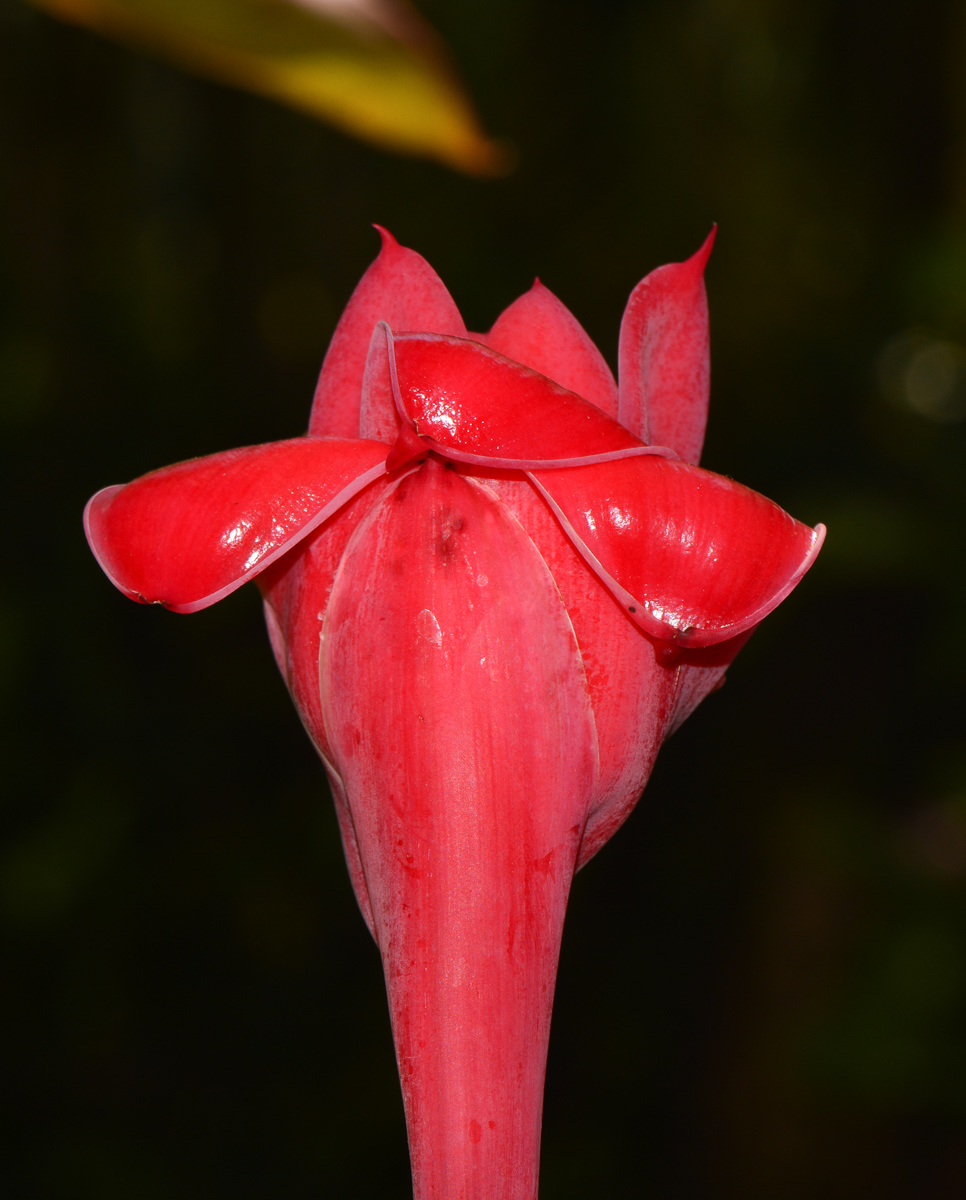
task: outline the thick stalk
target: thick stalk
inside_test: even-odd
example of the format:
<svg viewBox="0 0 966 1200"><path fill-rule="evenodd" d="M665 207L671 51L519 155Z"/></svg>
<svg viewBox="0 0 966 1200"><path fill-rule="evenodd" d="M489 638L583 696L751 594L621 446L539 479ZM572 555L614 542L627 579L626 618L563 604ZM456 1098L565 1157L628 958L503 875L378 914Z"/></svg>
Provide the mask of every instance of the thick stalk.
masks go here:
<svg viewBox="0 0 966 1200"><path fill-rule="evenodd" d="M539 855L551 830L533 830L531 843L500 847L489 837L468 845L457 829L437 829L438 843L401 860L414 873L395 871L403 918L379 930L412 1158L415 1200L532 1200L536 1196L544 1079L552 1003L564 913L578 840L565 829L555 830L558 850ZM481 823L506 828L506 817L500 798L483 798L479 808Z"/></svg>

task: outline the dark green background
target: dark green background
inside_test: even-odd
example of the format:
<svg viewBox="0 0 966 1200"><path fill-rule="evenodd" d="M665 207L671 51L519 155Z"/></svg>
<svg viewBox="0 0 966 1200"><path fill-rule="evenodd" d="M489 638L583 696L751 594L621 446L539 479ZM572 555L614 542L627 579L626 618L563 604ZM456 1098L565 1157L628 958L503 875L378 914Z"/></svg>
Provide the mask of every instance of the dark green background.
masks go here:
<svg viewBox="0 0 966 1200"><path fill-rule="evenodd" d="M729 681L667 745L639 811L576 882L563 950L547 1088L543 1199L651 1197L667 1200L951 1200L966 1193L966 802L964 569L966 344L966 10L950 0L434 0L421 5L451 44L490 129L516 143L521 165L508 179L483 183L374 151L269 103L188 78L6 0L0 0L0 385L4 569L0 593L0 736L3 742L0 873L0 1169L11 1197L89 1200L406 1197L409 1166L378 959L352 899L322 774L272 663L254 588L192 618L134 606L109 586L85 548L79 514L90 492L173 460L302 432L323 349L338 313L377 247L374 219L429 257L474 327L483 327L538 274L572 308L613 363L620 315L629 289L650 268L691 254L717 220L720 234L709 272L715 386L705 464L769 494L805 522L827 521L830 538L816 569L743 651Z"/></svg>

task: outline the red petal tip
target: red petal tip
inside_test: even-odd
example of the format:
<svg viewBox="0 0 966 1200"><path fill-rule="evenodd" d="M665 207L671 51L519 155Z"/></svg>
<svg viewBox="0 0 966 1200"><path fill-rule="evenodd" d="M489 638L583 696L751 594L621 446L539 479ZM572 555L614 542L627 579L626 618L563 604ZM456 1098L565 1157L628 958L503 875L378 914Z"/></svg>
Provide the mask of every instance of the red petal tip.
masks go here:
<svg viewBox="0 0 966 1200"><path fill-rule="evenodd" d="M389 230L377 223L373 223L373 227L379 234L382 241L382 248L387 249L400 246L398 242Z"/></svg>
<svg viewBox="0 0 966 1200"><path fill-rule="evenodd" d="M718 224L714 222L709 233L701 247L696 252L692 257L690 261L703 270L708 261L715 242L718 228Z"/></svg>
<svg viewBox="0 0 966 1200"><path fill-rule="evenodd" d="M125 586L109 567L106 555L101 553L100 542L93 527L93 518L95 511L108 503L126 485L110 485L96 492L86 503L83 514L83 527L89 547L96 561L111 583L128 598L143 604L153 603L138 592Z"/></svg>

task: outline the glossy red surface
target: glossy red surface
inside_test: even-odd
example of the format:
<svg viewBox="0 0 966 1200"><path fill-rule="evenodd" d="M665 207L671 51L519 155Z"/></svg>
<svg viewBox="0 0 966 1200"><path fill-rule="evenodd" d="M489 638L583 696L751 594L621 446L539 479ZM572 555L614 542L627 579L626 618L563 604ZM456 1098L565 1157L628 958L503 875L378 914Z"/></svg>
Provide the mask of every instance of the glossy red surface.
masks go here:
<svg viewBox="0 0 966 1200"><path fill-rule="evenodd" d="M310 415L309 432L321 436L360 437L359 415L363 380L369 343L376 323L386 321L393 330L428 330L465 336L465 327L452 297L436 273L421 255L398 244L391 234L377 226L382 238L382 251L358 284L336 327L321 370Z"/></svg>
<svg viewBox="0 0 966 1200"><path fill-rule="evenodd" d="M210 605L256 575L335 512L371 479L382 473L387 448L379 443L308 437L233 450L163 468L124 486L107 488L91 499L85 512L85 526L91 547L108 576L126 595L143 603L158 603L180 612L191 612Z"/></svg>
<svg viewBox="0 0 966 1200"><path fill-rule="evenodd" d="M814 531L795 520L769 499L724 477L678 461L655 457L634 457L596 465L533 473L542 491L549 498L581 552L636 623L649 634L685 645L705 646L734 637L758 622L784 598L809 566L820 545L825 530Z"/></svg>
<svg viewBox="0 0 966 1200"><path fill-rule="evenodd" d="M794 586L813 559L821 539L768 500L722 477L651 452L643 440L665 438L684 458L697 458L707 402L707 314L702 273L710 242L689 261L653 272L634 292L622 329L620 399L606 365L573 316L540 284L514 303L479 340L468 340L452 298L425 260L384 234L382 252L358 286L336 331L319 380L309 436L175 465L93 497L86 516L90 545L113 582L133 598L193 612L258 575L272 647L296 705L329 773L353 887L383 958L412 1151L415 1200L534 1200L546 1045L563 914L573 872L613 834L636 804L662 741L720 681L751 629Z"/></svg>
<svg viewBox="0 0 966 1200"><path fill-rule="evenodd" d="M402 333L392 338L401 409L420 436L443 456L461 457L463 461L486 461L501 467L534 462L565 461L635 449L642 443L598 407L546 377L476 342L433 334Z"/></svg>

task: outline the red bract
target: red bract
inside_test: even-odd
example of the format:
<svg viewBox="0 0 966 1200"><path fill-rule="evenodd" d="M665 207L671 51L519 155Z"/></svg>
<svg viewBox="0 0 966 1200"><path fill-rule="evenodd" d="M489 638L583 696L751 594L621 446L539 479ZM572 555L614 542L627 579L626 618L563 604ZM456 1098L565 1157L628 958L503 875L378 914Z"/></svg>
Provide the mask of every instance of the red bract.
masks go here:
<svg viewBox="0 0 966 1200"><path fill-rule="evenodd" d="M308 436L182 463L96 494L85 513L90 545L110 579L131 598L192 613L257 576L276 659L329 773L356 896L383 957L406 1110L417 1200L532 1200L536 1187L544 1067L558 951L570 879L626 818L647 780L660 743L716 685L754 626L794 587L815 557L822 537L740 484L698 468L708 395L708 334L703 272L712 238L692 259L653 272L633 292L620 333L621 388L574 316L539 282L505 311L487 335L468 334L445 287L425 261L384 233L382 251L359 285L338 325L320 376Z"/></svg>

